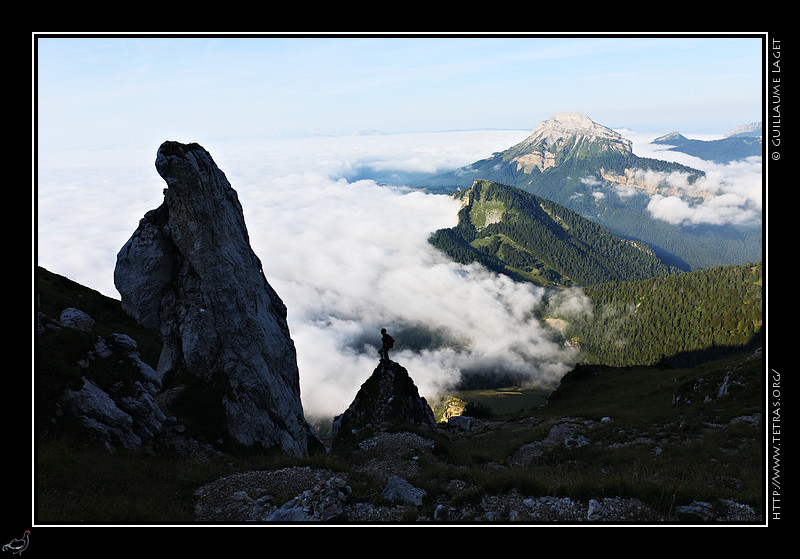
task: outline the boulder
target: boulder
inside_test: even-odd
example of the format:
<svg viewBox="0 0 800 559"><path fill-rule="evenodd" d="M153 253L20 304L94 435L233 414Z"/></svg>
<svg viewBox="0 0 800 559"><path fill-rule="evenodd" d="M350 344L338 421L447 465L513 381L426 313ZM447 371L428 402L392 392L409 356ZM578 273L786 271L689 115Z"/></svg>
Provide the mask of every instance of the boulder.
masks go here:
<svg viewBox="0 0 800 559"><path fill-rule="evenodd" d="M68 308L63 310L59 318L59 322L62 327L70 328L90 333L94 325L94 320L86 313L78 309L72 308Z"/></svg>
<svg viewBox="0 0 800 559"><path fill-rule="evenodd" d="M469 416L465 416L462 415L458 416L452 416L448 418L447 423L451 425L466 431L470 431L474 428L475 424L475 418Z"/></svg>
<svg viewBox="0 0 800 559"><path fill-rule="evenodd" d="M119 447L130 449L141 449L154 440L161 432L166 418L155 399L161 387L161 381L154 370L141 360L136 342L125 334L111 334L96 339L93 348L76 363L84 370L80 389L67 388L58 399L59 413L75 417L87 428L110 450ZM79 324L89 324L95 322L88 314L71 308L70 317L81 317ZM76 328L63 321L64 313L62 313L62 326Z"/></svg>
<svg viewBox="0 0 800 559"><path fill-rule="evenodd" d="M398 476L391 476L388 481L382 492L381 496L391 502L398 502L406 504L410 504L419 506L423 504L423 499L428 492L420 488L416 488L404 479Z"/></svg>
<svg viewBox="0 0 800 559"><path fill-rule="evenodd" d="M60 403L64 412L77 417L84 426L97 434L99 439L110 449L117 445L130 449L136 449L141 447L142 441L140 437L134 433L133 420L130 415L121 410L113 399L94 382L84 377L83 382L83 387L77 391L67 389L60 399Z"/></svg>

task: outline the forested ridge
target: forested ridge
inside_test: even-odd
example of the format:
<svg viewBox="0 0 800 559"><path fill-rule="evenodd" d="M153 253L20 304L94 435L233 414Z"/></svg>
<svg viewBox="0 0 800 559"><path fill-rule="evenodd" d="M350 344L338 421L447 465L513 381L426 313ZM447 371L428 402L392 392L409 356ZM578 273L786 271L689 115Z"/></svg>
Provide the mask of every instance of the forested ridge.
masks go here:
<svg viewBox="0 0 800 559"><path fill-rule="evenodd" d="M723 266L632 282L611 282L581 288L590 303L581 315L559 312L556 307L567 296L565 291L551 298L546 316L565 320L568 324L564 331L565 338L579 345L588 361L612 366L651 365L666 360L710 358L723 354L726 350L746 346L762 335L763 319L763 264L759 263Z"/></svg>
<svg viewBox="0 0 800 559"><path fill-rule="evenodd" d="M640 242L625 240L613 235L597 224L553 202L516 188L489 181L476 180L471 189L454 195L464 201L456 228L436 231L430 241L454 260L461 263L479 262L496 271L543 285L590 285L612 281L635 280L673 273L677 270L664 264L646 244Z"/></svg>
<svg viewBox="0 0 800 559"><path fill-rule="evenodd" d="M422 183L428 192L449 193L458 188L469 188L475 179L484 179L511 186L559 204L600 225L613 234L622 237L639 239L647 243L665 263L685 271L732 263L744 263L757 260L762 250L760 223L746 227L735 225L691 226L677 225L655 218L647 208L650 198L643 192L633 196L620 196L610 183L604 179L600 169L611 175L621 175L628 171L638 170L664 174L679 173L691 184L705 175L702 171L677 163L613 152L597 152L585 151L578 153L562 150L556 154L555 165L543 170L518 164L515 159L525 154L520 144L452 172L426 178ZM593 184L603 185L598 191Z"/></svg>

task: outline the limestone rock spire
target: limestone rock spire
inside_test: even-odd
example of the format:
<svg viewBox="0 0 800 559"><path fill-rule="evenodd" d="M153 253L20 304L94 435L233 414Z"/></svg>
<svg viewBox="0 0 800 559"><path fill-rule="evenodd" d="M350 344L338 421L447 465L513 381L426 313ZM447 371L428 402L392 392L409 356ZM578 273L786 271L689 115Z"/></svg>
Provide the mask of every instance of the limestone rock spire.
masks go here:
<svg viewBox="0 0 800 559"><path fill-rule="evenodd" d="M248 446L259 445L301 455L320 442L305 420L301 403L296 352L286 319L287 309L263 273L261 263L251 247L241 205L236 192L203 146L167 141L160 146L154 165L167 184L162 205L144 216L129 241L119 250L114 277L125 311L142 324L159 330L164 344L157 369L162 376L168 372L185 375L184 380L205 403L201 412L209 436L229 440Z"/></svg>

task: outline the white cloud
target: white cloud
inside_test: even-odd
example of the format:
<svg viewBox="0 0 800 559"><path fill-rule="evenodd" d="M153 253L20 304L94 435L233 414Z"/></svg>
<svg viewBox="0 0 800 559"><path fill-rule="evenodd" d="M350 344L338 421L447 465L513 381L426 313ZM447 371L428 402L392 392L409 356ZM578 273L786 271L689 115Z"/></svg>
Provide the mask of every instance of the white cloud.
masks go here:
<svg viewBox="0 0 800 559"><path fill-rule="evenodd" d="M575 356L532 316L544 291L491 274L476 266L459 266L447 260L426 241L432 231L454 225L459 204L450 198L379 186L371 181L349 182L339 177L366 163L383 169L426 170L463 165L518 142L520 131L475 132L271 140L256 143L205 145L240 197L253 248L262 261L267 278L287 305L290 329L297 348L303 404L309 416L338 414L345 410L378 362L377 350L380 327L392 330L420 324L449 342L427 350L412 349L401 337L392 358L405 365L423 395L429 398L458 379L464 368L513 371L544 381L555 381L575 363ZM117 167L93 153L89 160L50 160L40 168L38 231L39 264L116 298L112 282L116 254L135 229L143 214L161 204L164 184L154 169L155 147L148 157L131 157L129 167ZM111 162L126 159L118 154L108 153Z"/></svg>
<svg viewBox="0 0 800 559"><path fill-rule="evenodd" d="M693 225L704 224L718 225L729 224L744 225L758 223L762 210L762 166L760 157L752 157L745 160L736 161L729 164L717 164L693 158L692 165L704 171L706 175L689 184L685 174L678 173L663 177L666 183L675 188L678 194L666 196L657 194L652 197L647 207L652 215L669 223ZM701 202L689 203L684 196L702 197Z"/></svg>
<svg viewBox="0 0 800 559"><path fill-rule="evenodd" d="M455 266L426 243L431 231L455 224L458 204L448 197L426 195L343 178L366 166L379 172L433 172L455 168L482 159L523 139L528 131L475 131L444 133L268 139L255 142L204 143L239 195L254 250L263 262L265 273L288 307L290 327L298 352L304 407L310 416L342 413L376 365L379 330L423 325L448 343L425 351L409 347L401 337L393 357L407 368L423 394L429 397L456 381L463 370L514 371L542 381L554 381L574 364L577 357L532 316L544 293L537 287L515 283L474 266ZM39 161L37 243L39 264L110 296L118 297L112 283L116 255L145 213L161 204L165 185L154 169L156 145L150 150L76 150ZM716 188L714 198L694 208L674 197L654 197L649 208L658 217L677 223L707 223L747 219L760 205L760 162L746 161L726 166L707 167L703 187Z"/></svg>
<svg viewBox="0 0 800 559"><path fill-rule="evenodd" d="M396 329L409 325L418 325L440 334L451 344L422 351L408 348L400 337L393 357L407 368L423 394L431 397L456 380L464 368L513 371L541 381L553 382L574 363L574 357L531 315L545 293L541 289L492 274L477 266L459 266L446 259L426 241L433 230L454 225L459 204L449 197L404 192L363 181L354 183L309 176L294 176L246 193L251 209L246 215L254 248L262 258L266 275L288 306L290 326L298 349L304 405L309 413L341 414L376 364L380 328Z"/></svg>
<svg viewBox="0 0 800 559"><path fill-rule="evenodd" d="M732 193L725 193L711 198L698 205L693 206L677 196L668 196L654 195L648 204L647 209L655 217L673 224L686 224L690 225L707 224L713 225L754 223L759 216L759 212L747 206L747 199Z"/></svg>
<svg viewBox="0 0 800 559"><path fill-rule="evenodd" d="M581 288L577 287L563 290L555 294L549 298L549 304L551 308L551 314L560 318L571 321L575 321L587 319L591 319L593 315L592 304L590 299L585 294Z"/></svg>
<svg viewBox="0 0 800 559"><path fill-rule="evenodd" d="M680 163L705 172L704 176L690 183L688 174L678 172L670 174L652 171L641 174L638 178L653 184L664 184L676 190L672 195L658 194L652 195L647 209L656 218L673 224L692 225L708 224L713 225L733 224L749 225L758 223L763 209L762 158L757 156L724 164L708 161L676 151L669 150L667 146L649 143L657 136L631 133L627 137L633 140L635 155ZM686 197L702 197L701 201L689 202Z"/></svg>

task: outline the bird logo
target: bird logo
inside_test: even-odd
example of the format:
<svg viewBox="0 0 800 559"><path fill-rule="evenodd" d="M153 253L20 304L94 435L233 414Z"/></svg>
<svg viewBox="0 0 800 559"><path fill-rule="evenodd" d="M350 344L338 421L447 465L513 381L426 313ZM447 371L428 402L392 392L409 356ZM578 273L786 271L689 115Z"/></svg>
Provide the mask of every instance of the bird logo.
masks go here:
<svg viewBox="0 0 800 559"><path fill-rule="evenodd" d="M10 551L14 554L20 555L27 547L29 542L29 537L30 531L26 530L22 538L16 538L4 545L3 544L2 551Z"/></svg>

